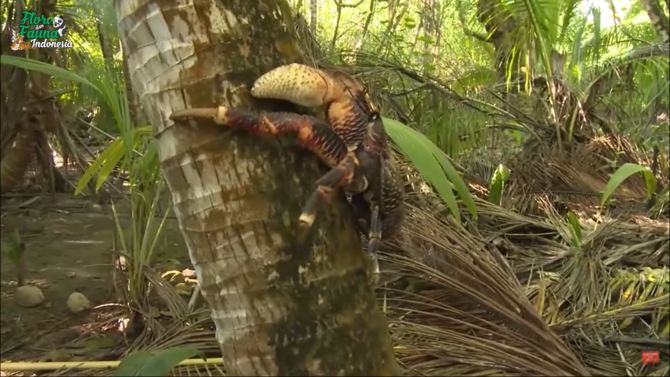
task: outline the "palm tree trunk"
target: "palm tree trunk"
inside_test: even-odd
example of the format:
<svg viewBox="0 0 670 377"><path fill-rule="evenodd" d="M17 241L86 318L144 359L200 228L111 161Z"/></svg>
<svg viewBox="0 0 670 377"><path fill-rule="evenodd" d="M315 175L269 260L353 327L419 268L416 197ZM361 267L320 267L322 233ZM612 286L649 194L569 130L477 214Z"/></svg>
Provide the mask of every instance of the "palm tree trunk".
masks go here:
<svg viewBox="0 0 670 377"><path fill-rule="evenodd" d="M668 43L670 39L670 28L669 24L668 17L664 12L659 0L642 0L641 2L651 21L662 43Z"/></svg>
<svg viewBox="0 0 670 377"><path fill-rule="evenodd" d="M162 170L173 197L174 206L203 295L209 305L228 374L243 376L292 375L398 375L398 369L390 342L386 319L377 306L374 292L367 282L367 263L344 196L340 195L323 211L302 245L296 241L300 211L317 178L324 172L311 154L280 146L276 142L221 130L211 123L201 122L191 127L184 124L176 125L167 119L173 111L196 107L212 107L219 104L247 108L268 110L271 103L250 100L248 88L261 74L279 65L302 60L291 27L291 11L286 0L235 0L183 1L115 0L120 36L127 51L129 73L157 138Z"/></svg>

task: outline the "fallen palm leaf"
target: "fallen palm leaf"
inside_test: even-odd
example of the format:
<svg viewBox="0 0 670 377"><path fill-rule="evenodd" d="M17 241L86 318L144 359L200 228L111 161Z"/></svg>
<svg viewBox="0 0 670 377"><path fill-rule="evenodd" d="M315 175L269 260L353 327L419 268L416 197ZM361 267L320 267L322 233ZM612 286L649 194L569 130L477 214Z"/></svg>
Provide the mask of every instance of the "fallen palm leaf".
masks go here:
<svg viewBox="0 0 670 377"><path fill-rule="evenodd" d="M194 348L190 347L177 347L155 352L151 352L143 351L130 354L123 359L115 372L115 376L166 376L170 370L185 360L198 354L202 360L206 362L206 357L201 352Z"/></svg>
<svg viewBox="0 0 670 377"><path fill-rule="evenodd" d="M608 199L621 184L625 180L634 174L638 173L642 173L646 184L647 196L649 199L654 191L656 184L656 178L648 168L636 164L626 163L617 169L607 184L603 193L601 201L601 206L604 206Z"/></svg>

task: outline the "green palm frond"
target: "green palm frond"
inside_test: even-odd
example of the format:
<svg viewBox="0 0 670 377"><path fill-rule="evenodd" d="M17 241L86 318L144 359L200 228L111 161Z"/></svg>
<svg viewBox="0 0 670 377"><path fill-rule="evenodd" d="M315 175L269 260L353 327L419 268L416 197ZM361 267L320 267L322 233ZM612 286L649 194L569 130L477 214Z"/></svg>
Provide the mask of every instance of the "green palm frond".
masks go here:
<svg viewBox="0 0 670 377"><path fill-rule="evenodd" d="M458 193L463 203L473 217L477 218L477 209L466 185L445 154L422 134L395 120L384 118L384 123L387 133L400 149L412 162L420 173L436 190L447 205L455 219L460 222L461 217L460 210L454 196L453 189Z"/></svg>

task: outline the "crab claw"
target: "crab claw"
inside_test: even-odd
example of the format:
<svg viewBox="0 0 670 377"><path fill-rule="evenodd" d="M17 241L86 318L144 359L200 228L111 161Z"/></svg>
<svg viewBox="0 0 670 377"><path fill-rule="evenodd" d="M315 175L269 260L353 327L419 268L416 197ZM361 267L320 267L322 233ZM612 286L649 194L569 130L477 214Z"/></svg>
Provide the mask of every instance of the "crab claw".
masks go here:
<svg viewBox="0 0 670 377"><path fill-rule="evenodd" d="M295 63L278 67L266 73L257 79L251 90L252 97L261 98L267 98L287 100L301 106L308 107L316 107L332 101L338 94L341 89L329 75L315 68L300 64Z"/></svg>

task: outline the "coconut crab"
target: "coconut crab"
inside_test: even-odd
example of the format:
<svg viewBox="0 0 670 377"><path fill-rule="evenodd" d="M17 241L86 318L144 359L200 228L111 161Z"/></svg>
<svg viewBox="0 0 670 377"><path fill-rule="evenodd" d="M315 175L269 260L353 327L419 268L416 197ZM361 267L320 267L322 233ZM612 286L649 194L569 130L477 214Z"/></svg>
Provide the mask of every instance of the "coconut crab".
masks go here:
<svg viewBox="0 0 670 377"><path fill-rule="evenodd" d="M342 74L324 71L301 64L289 64L273 69L257 79L250 91L253 97L286 100L305 107L325 106L327 122L312 116L283 112L270 112L258 114L246 110L221 106L217 108L195 108L178 111L170 115L171 120L178 121L190 118L210 119L219 125L243 130L255 134L279 135L292 133L296 135L299 144L319 157L331 170L315 182L316 189L308 199L299 220L303 232L311 227L320 207L329 201L334 190L343 189L350 198L359 231L368 239L367 250L372 259L375 281L379 274L377 252L382 240L388 240L399 234L404 218L404 193L391 167L385 131L380 114L361 85L354 80Z"/></svg>

